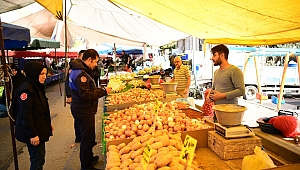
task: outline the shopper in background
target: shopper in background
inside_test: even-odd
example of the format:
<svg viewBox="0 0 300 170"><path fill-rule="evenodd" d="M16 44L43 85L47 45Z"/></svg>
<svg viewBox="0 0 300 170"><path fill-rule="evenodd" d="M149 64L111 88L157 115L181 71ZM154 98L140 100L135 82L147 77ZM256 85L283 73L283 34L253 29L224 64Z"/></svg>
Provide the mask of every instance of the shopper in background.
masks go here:
<svg viewBox="0 0 300 170"><path fill-rule="evenodd" d="M99 58L99 54L93 49L88 49L84 54L82 60L74 60L69 64L72 69L69 79L69 86L71 90L72 101L71 106L71 111L75 119L78 123L80 131L81 140L80 147L80 154L81 168L82 170L91 169L97 169L93 167L94 163L98 162L100 156L93 156L92 148L94 147L95 143L95 114L97 113L98 103L98 99L110 93L111 88L97 88L94 81L92 77L92 70L96 67Z"/></svg>
<svg viewBox="0 0 300 170"><path fill-rule="evenodd" d="M13 64L10 66L12 74L11 80L13 85L12 90L12 96L14 93L15 89L17 89L17 86L18 88L21 82L22 82L25 77L26 76L22 73L21 72L15 64ZM3 89L2 94L0 101L0 118L2 117L6 117L8 116L7 112L6 103L6 94L5 89Z"/></svg>
<svg viewBox="0 0 300 170"><path fill-rule="evenodd" d="M41 63L37 62L29 62L25 64L25 69L26 77L20 86L16 90L13 97L13 113L16 113L16 118L15 135L16 139L22 142L26 143L30 157L30 170L42 170L45 162L45 144L49 139L50 136L52 136L53 128L51 125L50 109L49 108L48 100L45 94L44 85L43 85L46 79L47 72L47 68Z"/></svg>
<svg viewBox="0 0 300 170"><path fill-rule="evenodd" d="M65 84L66 99L66 103L69 104L71 104L72 100L72 98L69 86L69 75L72 70L71 66L70 65L69 63L69 67L67 69L68 72L67 73ZM75 139L75 143L79 143L81 140L80 134L80 130L78 124L75 119L74 119L74 123ZM76 58L79 60L81 60L83 55L86 50L81 50L79 53L78 57ZM72 117L74 118L74 116ZM73 113L72 114L73 116Z"/></svg>
<svg viewBox="0 0 300 170"><path fill-rule="evenodd" d="M210 93L210 97L209 97L211 101L214 101L214 104L237 104L238 102L238 97L243 96L245 93L245 87L243 74L241 70L237 67L228 63L228 60L229 50L225 45L221 44L214 47L211 50L212 57L211 58L214 64L214 66L220 66L220 68L215 71L214 74L212 85L212 90Z"/></svg>
<svg viewBox="0 0 300 170"><path fill-rule="evenodd" d="M174 57L174 62L175 66L173 78L172 77L171 82L178 82L176 90L180 96L181 95L183 98L187 98L188 97L189 87L191 82L191 78L190 73L188 69L185 65L182 64L182 61L180 57L176 57L175 59Z"/></svg>

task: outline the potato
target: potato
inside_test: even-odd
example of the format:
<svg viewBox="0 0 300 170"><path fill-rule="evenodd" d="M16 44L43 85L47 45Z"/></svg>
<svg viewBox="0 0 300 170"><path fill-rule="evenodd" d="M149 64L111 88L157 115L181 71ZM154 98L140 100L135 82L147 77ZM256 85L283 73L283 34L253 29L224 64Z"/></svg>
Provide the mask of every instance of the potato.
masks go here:
<svg viewBox="0 0 300 170"><path fill-rule="evenodd" d="M153 149L152 150L151 156L153 156L157 154L158 152L158 150L154 149Z"/></svg>
<svg viewBox="0 0 300 170"><path fill-rule="evenodd" d="M138 155L138 157L137 155L133 161L135 163L140 163L143 156L144 155Z"/></svg>
<svg viewBox="0 0 300 170"><path fill-rule="evenodd" d="M152 144L151 147L153 149L159 149L163 147L163 143L161 142L156 142Z"/></svg>
<svg viewBox="0 0 300 170"><path fill-rule="evenodd" d="M124 143L122 143L118 145L117 148L119 150L123 149L122 148L126 146L126 144Z"/></svg>
<svg viewBox="0 0 300 170"><path fill-rule="evenodd" d="M170 140L170 146L174 146L175 147L178 142L177 140L171 139Z"/></svg>
<svg viewBox="0 0 300 170"><path fill-rule="evenodd" d="M123 170L119 167L114 167L109 170Z"/></svg>
<svg viewBox="0 0 300 170"><path fill-rule="evenodd" d="M169 165L172 169L173 166L178 167L179 163L176 159L172 159L172 160L169 164Z"/></svg>
<svg viewBox="0 0 300 170"><path fill-rule="evenodd" d="M139 150L133 152L131 156L132 159L134 159L138 156L143 154L143 149L139 149Z"/></svg>
<svg viewBox="0 0 300 170"><path fill-rule="evenodd" d="M167 165L171 162L173 158L172 159L172 155L168 154L167 155L163 155L156 158L154 162L155 163L156 163L158 168L163 167Z"/></svg>
<svg viewBox="0 0 300 170"><path fill-rule="evenodd" d="M152 156L151 155L150 162L151 163L153 163L156 159L157 157L168 154L168 152L167 151L164 151L160 152Z"/></svg>
<svg viewBox="0 0 300 170"><path fill-rule="evenodd" d="M125 167L123 168L121 169L123 170L130 170L129 167Z"/></svg>
<svg viewBox="0 0 300 170"><path fill-rule="evenodd" d="M179 151L173 146L169 145L168 147L169 151Z"/></svg>
<svg viewBox="0 0 300 170"><path fill-rule="evenodd" d="M118 158L109 158L111 159L107 159L107 164L113 163L116 162L120 162L122 161Z"/></svg>
<svg viewBox="0 0 300 170"><path fill-rule="evenodd" d="M182 142L182 141L181 137L175 134L168 134L169 138L172 139L176 140L177 141Z"/></svg>
<svg viewBox="0 0 300 170"><path fill-rule="evenodd" d="M182 144L184 143L177 142L175 146L179 152L180 151L181 151L184 145Z"/></svg>
<svg viewBox="0 0 300 170"><path fill-rule="evenodd" d="M139 166L141 164L139 163L133 163L129 165L129 169L132 170L133 170Z"/></svg>
<svg viewBox="0 0 300 170"><path fill-rule="evenodd" d="M142 144L145 148L146 144L147 142L148 144L151 145L154 143L155 139L156 138L152 137L147 141L146 141Z"/></svg>
<svg viewBox="0 0 300 170"><path fill-rule="evenodd" d="M131 150L135 151L143 147L143 145L139 142L135 143L132 147L131 145Z"/></svg>
<svg viewBox="0 0 300 170"><path fill-rule="evenodd" d="M180 156L180 152L178 151L171 151L168 153L174 157L179 157Z"/></svg>
<svg viewBox="0 0 300 170"><path fill-rule="evenodd" d="M115 145L111 145L108 147L108 151L109 151L113 149L117 149L117 146Z"/></svg>
<svg viewBox="0 0 300 170"><path fill-rule="evenodd" d="M116 162L112 163L106 164L106 168L109 169L113 168L114 167L119 167L121 164L121 162Z"/></svg>
<svg viewBox="0 0 300 170"><path fill-rule="evenodd" d="M167 166L163 166L165 167L158 168L157 170L171 170L171 168Z"/></svg>
<svg viewBox="0 0 300 170"><path fill-rule="evenodd" d="M151 135L150 134L146 134L142 136L140 142L143 143L147 141L151 138Z"/></svg>
<svg viewBox="0 0 300 170"><path fill-rule="evenodd" d="M127 146L125 147L123 147L119 152L119 154L122 154L120 155L128 153L131 151L131 148Z"/></svg>
<svg viewBox="0 0 300 170"><path fill-rule="evenodd" d="M129 165L133 163L134 162L130 159L126 159L128 160L123 161L121 165L120 164L120 168L129 167Z"/></svg>
<svg viewBox="0 0 300 170"><path fill-rule="evenodd" d="M169 148L165 147L161 147L163 148L158 149L158 152L166 151L169 152Z"/></svg>
<svg viewBox="0 0 300 170"><path fill-rule="evenodd" d="M135 170L142 170L144 169L140 166L139 166L134 169Z"/></svg>
<svg viewBox="0 0 300 170"><path fill-rule="evenodd" d="M149 163L147 169L148 170L156 170L157 169L157 165L154 163Z"/></svg>
<svg viewBox="0 0 300 170"><path fill-rule="evenodd" d="M163 135L163 132L159 130L157 130L157 132L156 130L152 136L155 138L159 136Z"/></svg>
<svg viewBox="0 0 300 170"><path fill-rule="evenodd" d="M121 160L122 162L126 160L126 159L130 159L131 158L131 154L129 152L128 154L124 154L121 156Z"/></svg>

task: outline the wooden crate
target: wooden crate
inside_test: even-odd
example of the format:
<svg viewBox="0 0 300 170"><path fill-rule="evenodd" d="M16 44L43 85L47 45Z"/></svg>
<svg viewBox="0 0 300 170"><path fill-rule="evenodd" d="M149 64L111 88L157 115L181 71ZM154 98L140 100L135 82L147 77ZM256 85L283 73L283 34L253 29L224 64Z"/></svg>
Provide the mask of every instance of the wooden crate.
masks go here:
<svg viewBox="0 0 300 170"><path fill-rule="evenodd" d="M186 109L181 109L186 115L188 117L192 119L203 118L203 113L202 111L195 108L184 108Z"/></svg>
<svg viewBox="0 0 300 170"><path fill-rule="evenodd" d="M213 131L209 131L208 134L208 147L224 160L237 159L243 158L245 156L254 154L254 150L255 146L257 146L261 147L261 140L260 138L256 136L252 137L239 138L235 139L227 139Z"/></svg>

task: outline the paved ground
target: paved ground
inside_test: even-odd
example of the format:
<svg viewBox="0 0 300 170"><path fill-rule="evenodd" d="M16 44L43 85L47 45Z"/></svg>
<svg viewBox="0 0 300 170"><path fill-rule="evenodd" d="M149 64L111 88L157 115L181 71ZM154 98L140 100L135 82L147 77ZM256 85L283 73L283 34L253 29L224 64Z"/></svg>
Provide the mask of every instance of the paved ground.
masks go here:
<svg viewBox="0 0 300 170"><path fill-rule="evenodd" d="M79 150L80 146L78 145L71 148L69 147L74 143L74 139L73 118L70 112L69 106L65 107L63 105L63 98L60 94L59 87L58 85L53 85L47 88L47 97L49 98L49 102L51 111L52 123L54 127L54 134L46 144L46 162L44 166L44 170L79 170L80 168L79 154ZM12 151L11 136L10 138L9 118L0 118L0 128L1 136L2 140L0 140L0 170L11 170L15 169L13 160ZM103 102L100 102L98 110L98 114L96 116L96 141L100 143L94 147L94 153L100 156L100 160L103 160L101 145L101 122ZM29 169L30 162L29 161L29 157L27 149L23 143L17 142L18 154L18 159L19 169L22 170ZM99 168L104 169L104 165L103 161L100 161L94 166ZM103 99L99 99L99 101L103 101Z"/></svg>

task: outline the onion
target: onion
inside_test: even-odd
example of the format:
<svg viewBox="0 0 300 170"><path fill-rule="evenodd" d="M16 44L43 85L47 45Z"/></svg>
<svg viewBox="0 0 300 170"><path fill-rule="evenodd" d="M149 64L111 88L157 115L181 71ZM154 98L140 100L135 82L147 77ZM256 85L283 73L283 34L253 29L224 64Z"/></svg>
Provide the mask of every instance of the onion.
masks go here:
<svg viewBox="0 0 300 170"><path fill-rule="evenodd" d="M105 136L107 138L109 138L111 136L110 133L106 133Z"/></svg>
<svg viewBox="0 0 300 170"><path fill-rule="evenodd" d="M126 125L122 125L121 129L125 130L127 127Z"/></svg>
<svg viewBox="0 0 300 170"><path fill-rule="evenodd" d="M104 128L106 132L110 130L110 127L109 126L105 126L105 128Z"/></svg>
<svg viewBox="0 0 300 170"><path fill-rule="evenodd" d="M145 115L145 120L149 120L150 119L150 115Z"/></svg>
<svg viewBox="0 0 300 170"><path fill-rule="evenodd" d="M149 129L149 126L146 124L143 125L143 129L146 133Z"/></svg>
<svg viewBox="0 0 300 170"><path fill-rule="evenodd" d="M139 120L136 120L135 123L137 125L139 125Z"/></svg>
<svg viewBox="0 0 300 170"><path fill-rule="evenodd" d="M118 131L113 131L112 135L115 136L117 136Z"/></svg>
<svg viewBox="0 0 300 170"><path fill-rule="evenodd" d="M120 139L125 139L126 137L123 133L120 137Z"/></svg>
<svg viewBox="0 0 300 170"><path fill-rule="evenodd" d="M179 125L175 125L174 128L175 133L176 132L181 130L181 126Z"/></svg>
<svg viewBox="0 0 300 170"><path fill-rule="evenodd" d="M120 136L124 134L120 131L117 131L117 136Z"/></svg>
<svg viewBox="0 0 300 170"><path fill-rule="evenodd" d="M152 125L152 121L148 119L147 121L146 119L146 121L149 126Z"/></svg>
<svg viewBox="0 0 300 170"><path fill-rule="evenodd" d="M175 126L175 122L169 122L168 124L170 128L171 126L171 128Z"/></svg>
<svg viewBox="0 0 300 170"><path fill-rule="evenodd" d="M169 129L169 126L167 125L163 125L164 130L165 129Z"/></svg>
<svg viewBox="0 0 300 170"><path fill-rule="evenodd" d="M140 131L143 127L142 125L141 125L139 125L137 126Z"/></svg>
<svg viewBox="0 0 300 170"><path fill-rule="evenodd" d="M174 121L172 117L169 117L168 120L168 122L173 122Z"/></svg>
<svg viewBox="0 0 300 170"><path fill-rule="evenodd" d="M136 133L138 130L139 129L135 126L134 126L130 129Z"/></svg>
<svg viewBox="0 0 300 170"><path fill-rule="evenodd" d="M137 116L135 115L134 114L131 118L132 121L136 121L137 120Z"/></svg>
<svg viewBox="0 0 300 170"><path fill-rule="evenodd" d="M139 136L141 136L146 132L142 130L138 130L137 135Z"/></svg>

